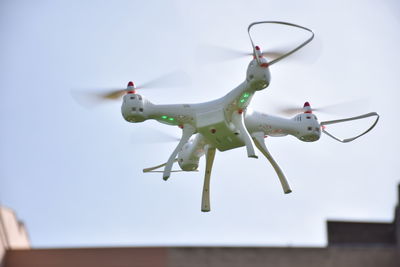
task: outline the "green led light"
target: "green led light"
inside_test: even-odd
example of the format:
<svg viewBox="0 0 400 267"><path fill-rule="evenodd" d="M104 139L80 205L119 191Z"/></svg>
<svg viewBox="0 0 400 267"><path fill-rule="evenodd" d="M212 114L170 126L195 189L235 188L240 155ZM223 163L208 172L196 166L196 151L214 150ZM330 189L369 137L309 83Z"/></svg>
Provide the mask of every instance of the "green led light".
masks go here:
<svg viewBox="0 0 400 267"><path fill-rule="evenodd" d="M245 99L241 99L240 102L241 103L245 102Z"/></svg>
<svg viewBox="0 0 400 267"><path fill-rule="evenodd" d="M167 119L168 117L164 115L160 117L163 119Z"/></svg>
<svg viewBox="0 0 400 267"><path fill-rule="evenodd" d="M172 121L176 120L174 118L169 118L168 120Z"/></svg>
<svg viewBox="0 0 400 267"><path fill-rule="evenodd" d="M243 97L247 98L251 95L249 93L245 93L243 96Z"/></svg>

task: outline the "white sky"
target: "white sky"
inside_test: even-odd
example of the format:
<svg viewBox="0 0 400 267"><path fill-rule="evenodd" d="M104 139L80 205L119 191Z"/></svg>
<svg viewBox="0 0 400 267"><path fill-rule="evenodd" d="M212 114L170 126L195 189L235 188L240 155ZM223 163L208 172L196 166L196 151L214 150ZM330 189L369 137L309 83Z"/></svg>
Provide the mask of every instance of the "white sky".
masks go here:
<svg viewBox="0 0 400 267"><path fill-rule="evenodd" d="M0 4L0 116L1 120L0 145L0 203L15 209L26 224L34 247L138 245L290 245L322 246L326 244L325 219L392 221L397 197L399 139L394 135L400 130L398 116L400 45L399 19L400 7L395 1L250 1L143 1L19 1L3 0ZM182 89L163 89L143 91L143 95L155 103L202 102L222 96L243 81L249 59L236 60L218 64L200 65L196 59L196 48L203 44L214 44L247 51L251 49L246 30L249 23L261 20L279 20L292 22L312 28L316 32L315 53L321 53L313 64L289 61L276 64L271 68L272 82L268 89L256 94L250 107L260 111L271 112L281 103L293 103L301 106L305 100L317 106L362 99L365 104L338 116L317 114L322 121L374 111L380 112L381 120L372 132L353 143L341 144L324 135L317 143L304 143L292 137L267 139L267 145L286 174L294 192L288 196L283 194L275 174L265 158L248 159L244 148L217 154L211 182L212 212L200 213L204 159L198 173L177 173L164 183L160 174L144 174L140 170L166 161L174 147L174 143L151 143L154 129L179 136L179 129L150 121L140 124L129 124L121 117L119 101L91 109L84 109L71 96L71 88L85 88L124 87L129 79L139 83L178 69L186 71L192 77L192 86ZM278 35L257 35L257 41L264 48L277 41Z"/></svg>

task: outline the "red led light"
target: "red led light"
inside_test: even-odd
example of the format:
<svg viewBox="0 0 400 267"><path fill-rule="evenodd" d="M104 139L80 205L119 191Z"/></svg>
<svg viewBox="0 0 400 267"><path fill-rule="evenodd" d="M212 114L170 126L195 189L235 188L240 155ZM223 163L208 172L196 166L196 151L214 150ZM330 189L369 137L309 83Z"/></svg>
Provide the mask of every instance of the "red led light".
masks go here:
<svg viewBox="0 0 400 267"><path fill-rule="evenodd" d="M126 94L135 94L136 93L135 90L131 90L126 92L128 93Z"/></svg>
<svg viewBox="0 0 400 267"><path fill-rule="evenodd" d="M214 128L209 131L213 134L217 133L216 132L216 128L215 130Z"/></svg>
<svg viewBox="0 0 400 267"><path fill-rule="evenodd" d="M242 114L243 113L243 109L239 109L238 112L238 114Z"/></svg>
<svg viewBox="0 0 400 267"><path fill-rule="evenodd" d="M268 67L268 63L264 63L260 64L261 67L266 68Z"/></svg>
<svg viewBox="0 0 400 267"><path fill-rule="evenodd" d="M182 124L178 126L179 128L183 129L184 128L184 124L183 126Z"/></svg>

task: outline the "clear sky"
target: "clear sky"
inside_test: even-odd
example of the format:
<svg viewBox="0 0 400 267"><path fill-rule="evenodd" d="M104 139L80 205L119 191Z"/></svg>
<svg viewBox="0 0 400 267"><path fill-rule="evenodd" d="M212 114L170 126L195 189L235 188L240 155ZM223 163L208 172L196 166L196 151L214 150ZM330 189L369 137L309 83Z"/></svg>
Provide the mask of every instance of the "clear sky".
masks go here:
<svg viewBox="0 0 400 267"><path fill-rule="evenodd" d="M400 5L394 1L127 1L34 1L2 0L0 4L0 148L0 203L14 209L28 227L32 243L36 247L113 246L146 245L234 245L321 246L326 244L325 219L391 221L397 197L396 187L399 180L399 140L395 134L400 131L398 115L400 44ZM140 124L130 124L122 119L119 101L88 109L78 104L70 94L73 88L124 87L129 80L139 83L175 70L185 70L191 78L192 84L186 88L149 90L140 92L154 103L193 103L207 101L222 96L243 81L249 58L205 65L199 63L196 51L204 43L251 51L246 29L249 23L260 20L283 20L313 28L317 40L309 49L311 57L320 56L311 62L284 61L271 67L272 81L268 89L257 93L250 106L256 110L273 113L275 107L283 103L301 104L308 100L314 107L359 99L363 102L337 115L317 114L321 121L376 111L380 113L381 119L376 128L367 135L349 144L341 144L326 136L316 143L304 143L292 137L267 139L267 145L290 181L294 193L284 196L272 168L262 156L257 160L247 158L244 148L216 154L211 184L212 212L200 213L204 158L199 173L177 173L164 183L160 174L143 174L141 169L166 162L176 143L154 143L159 131L179 136L180 129L150 121ZM257 34L257 41L264 49L275 43L290 44L288 35L266 34Z"/></svg>

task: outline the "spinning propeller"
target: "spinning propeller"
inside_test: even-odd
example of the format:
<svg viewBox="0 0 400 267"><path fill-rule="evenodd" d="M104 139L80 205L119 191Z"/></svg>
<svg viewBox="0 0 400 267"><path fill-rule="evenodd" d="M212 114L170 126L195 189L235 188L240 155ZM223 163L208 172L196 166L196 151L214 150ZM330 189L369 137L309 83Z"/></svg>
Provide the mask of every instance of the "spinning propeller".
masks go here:
<svg viewBox="0 0 400 267"><path fill-rule="evenodd" d="M116 87L110 88L105 88L98 90L94 91L82 90L75 90L71 91L73 97L80 103L86 106L92 106L110 100L118 100L127 93L136 93L136 90L149 89L164 88L179 87L186 86L190 85L190 78L186 72L180 71L175 71L140 84L136 85L131 81L129 81L126 88L120 88Z"/></svg>
<svg viewBox="0 0 400 267"><path fill-rule="evenodd" d="M260 65L259 57L264 57L268 59L268 65L272 65L277 62L291 55L306 45L314 39L314 33L309 29L305 27L295 24L285 22L275 21L263 21L250 24L248 28L248 33L251 43L253 50L252 52L243 51L225 47L213 45L203 45L199 47L201 57L199 58L203 63L212 62L210 63L216 62L237 59L243 57L254 56ZM261 51L260 47L255 45L251 36L250 31L253 26L259 24L279 24L299 28L309 32L311 36L299 45L295 46L294 45L282 47L278 49L270 49L265 51ZM322 45L320 41L316 41L318 49L312 48L314 56L307 55L307 56L303 58L316 58L314 54L320 54ZM317 50L317 53L314 52ZM295 47L294 49L291 47Z"/></svg>
<svg viewBox="0 0 400 267"><path fill-rule="evenodd" d="M101 99L108 100L117 100L121 98L124 94L129 93L135 93L135 89L136 89L133 82L131 81L129 81L126 89L113 89L109 91L105 92L101 92L97 93L97 97Z"/></svg>
<svg viewBox="0 0 400 267"><path fill-rule="evenodd" d="M347 113L353 111L357 109L365 108L366 104L366 100L365 100L359 99L361 100L355 100L344 102L328 105L321 106L316 108L311 108L310 106L311 111L313 111L330 114ZM276 112L287 116L292 116L296 114L300 113L304 111L304 107L302 108L296 105L290 104L285 104L285 107L277 109L276 108Z"/></svg>
<svg viewBox="0 0 400 267"><path fill-rule="evenodd" d="M200 55L198 60L203 63L217 63L223 61L235 60L240 58L254 56L254 52L248 52L220 46L212 45L201 45L198 49ZM283 56L288 50L282 49L278 49L276 50L268 50L262 52L262 56L270 60ZM259 48L259 45L254 48Z"/></svg>

